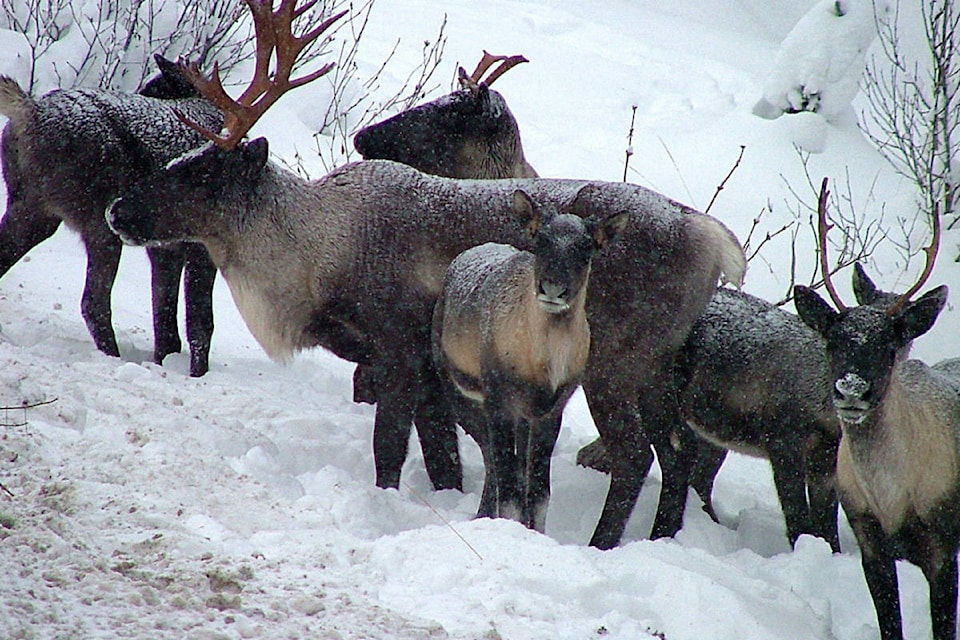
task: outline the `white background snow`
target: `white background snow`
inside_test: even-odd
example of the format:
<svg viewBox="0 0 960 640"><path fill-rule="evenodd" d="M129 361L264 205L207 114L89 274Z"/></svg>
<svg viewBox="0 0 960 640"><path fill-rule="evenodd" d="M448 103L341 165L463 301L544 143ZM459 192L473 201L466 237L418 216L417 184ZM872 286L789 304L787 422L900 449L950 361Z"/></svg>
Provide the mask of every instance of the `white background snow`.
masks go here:
<svg viewBox="0 0 960 640"><path fill-rule="evenodd" d="M126 249L112 300L122 354L120 361L96 352L78 311L86 258L76 235L63 229L0 279L0 406L55 399L41 408L0 414L0 523L0 638L391 638L760 640L877 638L876 624L850 528L842 527L843 552L835 555L821 540L805 537L790 549L766 462L732 455L720 472L714 498L722 523L709 521L692 493L683 528L674 540L647 541L660 485L655 467L619 548L603 553L587 546L605 495L607 478L573 463L578 448L596 436L581 395L569 404L553 463L553 495L544 536L509 521L472 520L484 475L477 446L464 437L465 492L432 492L414 440L400 491L375 489L371 445L373 407L351 403L352 365L318 350L284 367L268 360L245 328L222 281L217 284L211 373L191 379L185 353L153 366L147 263L141 249ZM793 220L794 190L815 203L794 144L818 151L807 162L815 185L826 175L868 217L912 214L913 191L870 146L855 125L859 102L829 121L813 113L762 120L750 111L764 93L780 43L813 2L741 0L611 0L603 3L554 0L377 0L360 58L361 70L375 68L398 37L403 41L385 84L400 82L447 14L444 92L458 62L471 69L483 49L530 58L496 83L521 125L526 156L542 176L621 179L632 105L637 106L629 179L703 210L745 145L744 158L711 210L743 239L761 210L763 232ZM324 88L302 88L278 104L259 127L280 156L312 162L313 130ZM780 235L751 264L745 290L774 301L788 288L789 240ZM900 564L906 635L914 640L929 637L926 584L916 567ZM959 355L956 306L948 306L933 333L918 340L913 354L930 360ZM885 244L869 268L882 288L902 288L919 266L904 275L897 253ZM952 254L957 238L949 236L931 284L960 284ZM804 274L813 263L807 228L798 237ZM9 48L0 51L0 73L18 72ZM849 301L849 272L837 281Z"/></svg>

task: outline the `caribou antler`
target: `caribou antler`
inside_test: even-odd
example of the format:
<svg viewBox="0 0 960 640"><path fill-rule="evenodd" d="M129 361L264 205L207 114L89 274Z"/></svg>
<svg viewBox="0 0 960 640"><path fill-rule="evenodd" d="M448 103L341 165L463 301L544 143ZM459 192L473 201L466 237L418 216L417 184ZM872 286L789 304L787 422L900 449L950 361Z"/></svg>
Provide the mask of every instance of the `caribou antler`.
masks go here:
<svg viewBox="0 0 960 640"><path fill-rule="evenodd" d="M842 311L846 309L835 288L830 277L829 264L827 257L827 234L833 226L827 222L826 206L829 195L827 188L828 178L823 178L818 204L818 238L821 270L827 291L838 310ZM925 266L917 281L892 304L885 312L889 317L898 313L910 299L914 295L918 292L931 275L939 248L942 232L939 212L935 211L932 217L932 237L929 246L923 248L925 255Z"/></svg>
<svg viewBox="0 0 960 640"><path fill-rule="evenodd" d="M458 68L459 81L462 87L474 90L480 85L482 75L496 62L502 62L502 64L490 74L484 82L488 86L510 69L516 65L529 61L522 55L507 56L499 55L493 55L484 50L483 55L480 61L472 74L468 76L463 67Z"/></svg>
<svg viewBox="0 0 960 640"><path fill-rule="evenodd" d="M846 309L832 281L829 262L827 254L827 235L833 225L828 223L827 212L827 206L830 193L828 189L828 177L823 177L818 202L818 238L820 266L824 281L825 288L838 310L842 311Z"/></svg>
<svg viewBox="0 0 960 640"><path fill-rule="evenodd" d="M309 74L291 79L294 62L301 52L347 12L347 9L328 18L300 37L294 35L292 23L317 3L311 0L299 8L295 7L297 0L282 0L279 8L274 12L272 0L244 0L253 15L256 41L256 63L254 76L246 90L235 100L228 95L222 85L218 66L215 62L209 79L200 72L197 63L190 63L181 58L179 64L181 71L203 96L224 112L224 134L211 131L195 123L178 111L177 116L180 120L226 150L233 149L267 109L289 90L306 84L326 74L336 65L332 62ZM275 53L276 67L271 75L270 64Z"/></svg>
<svg viewBox="0 0 960 640"><path fill-rule="evenodd" d="M892 316L899 312L914 294L916 294L931 275L939 248L941 237L941 222L939 208L936 208L932 215L932 237L929 246L922 248L925 255L925 266L916 283L909 288L905 293L901 295L893 305L887 310L887 314Z"/></svg>

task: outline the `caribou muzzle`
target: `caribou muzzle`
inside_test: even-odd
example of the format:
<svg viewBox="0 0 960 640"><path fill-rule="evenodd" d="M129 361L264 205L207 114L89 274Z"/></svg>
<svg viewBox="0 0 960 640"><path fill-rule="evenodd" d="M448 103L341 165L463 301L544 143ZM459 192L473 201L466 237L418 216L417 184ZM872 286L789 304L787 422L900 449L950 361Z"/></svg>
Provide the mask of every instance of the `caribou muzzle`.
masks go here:
<svg viewBox="0 0 960 640"><path fill-rule="evenodd" d="M858 424L864 420L872 409L871 403L865 398L871 387L870 383L856 374L848 373L836 380L834 386L834 396L833 401L836 412L840 420L847 423Z"/></svg>
<svg viewBox="0 0 960 640"><path fill-rule="evenodd" d="M570 308L569 295L569 287L563 284L554 283L544 280L540 280L537 287L537 300L543 310L552 314L559 314L567 312Z"/></svg>

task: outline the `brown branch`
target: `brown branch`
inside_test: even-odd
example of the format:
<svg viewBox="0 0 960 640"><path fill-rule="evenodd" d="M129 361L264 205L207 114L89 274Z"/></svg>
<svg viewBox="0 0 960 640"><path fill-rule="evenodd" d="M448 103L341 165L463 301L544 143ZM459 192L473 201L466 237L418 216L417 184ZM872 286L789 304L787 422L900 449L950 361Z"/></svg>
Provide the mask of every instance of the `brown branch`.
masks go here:
<svg viewBox="0 0 960 640"><path fill-rule="evenodd" d="M16 410L23 409L23 410L35 408L55 403L59 398L53 398L53 399L35 402L33 403L24 403L20 405L12 406L0 406L0 410Z"/></svg>
<svg viewBox="0 0 960 640"><path fill-rule="evenodd" d="M627 145L625 152L625 163L623 175L623 182L626 182L630 159L634 152L632 147L635 124L635 118L637 109L637 105L632 105L632 111L630 127L628 132Z"/></svg>
<svg viewBox="0 0 960 640"><path fill-rule="evenodd" d="M786 232L795 226L795 222L792 221L785 224L778 229L772 232L767 232L764 237L754 250L751 251L747 257L747 261L748 263L757 256L761 249L769 242L781 234Z"/></svg>
<svg viewBox="0 0 960 640"><path fill-rule="evenodd" d="M745 145L740 145L740 151L737 159L728 173L718 186L714 194L704 212L704 213L708 213L722 190L725 188L727 182L739 166L743 157L745 150Z"/></svg>

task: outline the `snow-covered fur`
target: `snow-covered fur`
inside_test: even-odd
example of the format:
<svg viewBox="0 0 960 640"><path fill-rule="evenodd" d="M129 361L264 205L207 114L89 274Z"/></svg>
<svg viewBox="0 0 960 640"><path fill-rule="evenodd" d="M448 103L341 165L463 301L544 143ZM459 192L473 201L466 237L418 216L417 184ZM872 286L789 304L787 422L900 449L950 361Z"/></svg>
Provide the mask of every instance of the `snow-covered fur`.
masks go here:
<svg viewBox="0 0 960 640"><path fill-rule="evenodd" d="M399 161L435 175L479 179L536 176L535 170L524 159L518 125L501 96L482 83L474 90L458 91L371 126L357 134L354 145L364 156ZM660 423L669 420L665 415L652 422L650 431L654 436L632 441L621 452L630 459L622 461L612 482L618 494L633 495L624 500L635 500L639 487L634 476L645 476L652 463L651 442L656 440L661 463L667 477L654 528L654 537L672 535L680 526L686 490L687 458L677 456L669 438L663 438ZM373 403L377 401L378 372L370 366L358 365L354 378L354 400ZM710 459L696 468L704 473L695 486L711 486L723 457L713 449L709 451ZM599 440L584 449L600 450L605 470L610 471L608 451ZM646 392L656 399L672 392L661 388ZM611 530L622 525L624 515L607 516L613 523ZM611 536L606 539L594 538L594 544L612 546ZM610 421L625 420L632 425L633 417L611 415ZM596 384L597 393L603 393L604 385Z"/></svg>
<svg viewBox="0 0 960 640"><path fill-rule="evenodd" d="M390 118L363 128L353 137L354 146L364 159L383 159L401 162L429 174L453 178L476 179L520 178L537 177L537 173L524 157L519 127L503 96L482 82L474 87L458 90L434 100L404 111ZM354 401L376 404L379 373L367 365L358 365L354 375Z"/></svg>
<svg viewBox="0 0 960 640"><path fill-rule="evenodd" d="M512 213L512 193L522 188L536 203L579 216L628 214L630 218L619 241L593 259L594 283L588 294L587 312L594 334L583 383L601 435L621 447L605 509L592 543L607 548L617 545L646 471L635 453L656 444L667 446L676 416L672 383L674 357L722 276L739 284L746 265L734 235L718 221L636 185L572 180L457 180L428 175L396 162L366 161L344 166L318 181L307 182L267 161L267 142L260 138L228 152L212 147L140 182L113 205L108 216L115 231L136 244L189 240L202 241L232 289L240 282L259 304L246 306L247 295L235 299L257 338L278 358L311 346L323 346L352 361L381 364L374 448L379 486L397 486L414 413L433 482L439 468L453 487L461 480L455 433L431 357L430 320L447 266L460 251L489 241L529 247ZM270 313L270 321L250 322L254 313Z"/></svg>
<svg viewBox="0 0 960 640"><path fill-rule="evenodd" d="M506 244L486 243L459 254L450 265L433 315L433 355L441 373L449 382L451 403L457 407L458 420L480 445L486 469L483 494L477 517L510 517L543 532L549 495L550 459L557 438L562 410L578 384L589 353L590 332L584 307L592 254L612 241L629 219L625 213L605 220L587 219L542 209L519 189L513 196L515 214L534 239L534 251L521 251Z"/></svg>
<svg viewBox="0 0 960 640"><path fill-rule="evenodd" d="M821 337L794 315L749 294L720 288L702 316L697 320L680 356L681 380L680 405L683 418L694 431L712 445L769 459L791 544L803 533L819 535L839 551L837 528L837 502L833 486L839 427L830 399L827 364ZM725 454L712 452L710 444L699 446L698 464L714 463L710 473L694 474L712 480ZM709 505L711 484L706 488L694 487L707 494L702 497Z"/></svg>
<svg viewBox="0 0 960 640"><path fill-rule="evenodd" d="M537 173L525 159L517 123L501 94L481 83L474 88L464 88L408 110L360 130L354 137L354 146L364 159L386 159L405 163L429 174L457 178L484 179L537 177Z"/></svg>
<svg viewBox="0 0 960 640"><path fill-rule="evenodd" d="M173 64L157 56L162 73L142 88L142 95L82 89L53 91L36 100L24 93L13 79L0 76L0 113L11 119L2 134L2 161L8 196L7 210L0 224L0 277L32 248L52 235L62 222L81 235L87 254L87 272L81 307L84 319L98 349L112 356L120 355L112 325L110 296L120 257L121 243L105 224L104 213L109 203L137 180L158 169L182 153L203 143L201 136L179 123L172 109L177 108L196 121L218 130L223 118L218 109L194 93ZM212 290L216 271L201 245L183 245L149 251L152 274L155 345L154 358L158 363L181 348L176 315L180 275L186 262L187 330L191 351L191 375L199 376L206 372L212 331Z"/></svg>
<svg viewBox="0 0 960 640"><path fill-rule="evenodd" d="M829 396L827 363L821 338L795 316L759 298L727 288L720 288L695 324L678 357L678 398L682 420L700 437L696 442L684 441L682 431L677 438L696 453L689 484L700 494L706 511L716 520L711 495L715 478L728 450L769 459L791 543L804 533L821 536L838 551L837 500L833 487L839 427ZM584 446L577 455L578 464L607 472L610 462L603 443L599 440Z"/></svg>
<svg viewBox="0 0 960 640"><path fill-rule="evenodd" d="M903 638L895 559L903 557L921 568L929 584L933 637L939 640L955 639L958 585L957 552L960 547L960 359L944 361L930 367L919 361L905 359L910 341L930 330L946 302L947 287L938 287L891 315L880 306L860 306L838 313L809 288L797 286L795 302L800 317L824 337L833 381L834 405L843 431L837 461L837 485L840 499L861 548L862 564L884 640Z"/></svg>

